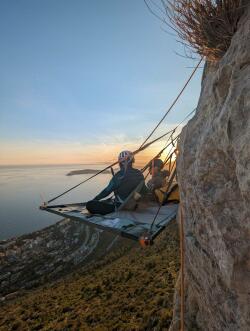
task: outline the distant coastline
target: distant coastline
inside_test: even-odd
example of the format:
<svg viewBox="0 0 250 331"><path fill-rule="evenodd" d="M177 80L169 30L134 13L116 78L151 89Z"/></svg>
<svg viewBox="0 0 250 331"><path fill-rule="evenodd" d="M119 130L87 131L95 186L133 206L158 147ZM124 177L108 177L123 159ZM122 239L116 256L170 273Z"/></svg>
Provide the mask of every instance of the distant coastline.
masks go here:
<svg viewBox="0 0 250 331"><path fill-rule="evenodd" d="M84 174L95 174L99 172L101 170L93 169L85 169L81 170L76 170L70 171L70 172L66 174L66 176L70 176ZM105 172L101 172L104 174L108 174L111 172L108 170L103 171Z"/></svg>

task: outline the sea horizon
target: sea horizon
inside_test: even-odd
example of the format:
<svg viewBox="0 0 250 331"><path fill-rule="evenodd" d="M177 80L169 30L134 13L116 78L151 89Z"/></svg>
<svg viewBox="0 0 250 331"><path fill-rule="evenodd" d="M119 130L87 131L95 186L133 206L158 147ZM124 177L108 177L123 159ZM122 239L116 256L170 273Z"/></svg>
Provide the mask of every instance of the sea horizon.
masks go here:
<svg viewBox="0 0 250 331"><path fill-rule="evenodd" d="M86 174L82 174L70 176L66 175L72 170L84 170L83 166L91 169L100 170L103 164L97 163L95 164L81 164L37 165L0 165L0 223L1 227L0 240L4 240L30 233L36 231L60 221L61 217L40 210L39 207L42 203L61 193L67 189L77 184L84 179L87 179L90 175ZM70 203L87 201L91 199L109 182L111 174L103 174L99 176L76 189L56 201L56 203Z"/></svg>
<svg viewBox="0 0 250 331"><path fill-rule="evenodd" d="M97 165L103 165L112 163L112 161L109 161L105 162L99 162L81 163L63 163L39 164L40 163L34 164L0 164L1 169L2 168L7 167L30 167L53 166L80 166Z"/></svg>

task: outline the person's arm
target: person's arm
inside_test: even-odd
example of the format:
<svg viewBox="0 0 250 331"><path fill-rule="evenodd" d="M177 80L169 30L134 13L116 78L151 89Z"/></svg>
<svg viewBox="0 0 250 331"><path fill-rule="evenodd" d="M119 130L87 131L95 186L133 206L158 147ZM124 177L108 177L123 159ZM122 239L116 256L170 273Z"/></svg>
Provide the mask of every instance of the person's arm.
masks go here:
<svg viewBox="0 0 250 331"><path fill-rule="evenodd" d="M120 182L118 177L117 174L110 180L110 181L107 187L100 192L93 200L100 200L106 197L116 190L118 187Z"/></svg>

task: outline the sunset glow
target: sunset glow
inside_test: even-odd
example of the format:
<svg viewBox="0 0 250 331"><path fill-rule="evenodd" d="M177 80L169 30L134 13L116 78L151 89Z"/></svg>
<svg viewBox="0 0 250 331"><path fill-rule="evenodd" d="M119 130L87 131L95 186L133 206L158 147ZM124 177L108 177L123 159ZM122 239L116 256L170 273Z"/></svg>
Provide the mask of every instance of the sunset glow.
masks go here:
<svg viewBox="0 0 250 331"><path fill-rule="evenodd" d="M115 162L120 151L124 149L134 151L139 147L139 143L132 142L121 144L110 144L86 145L78 143L56 143L46 144L43 142L25 143L15 142L17 143L0 144L0 148L1 152L0 157L0 165L12 165L16 164L23 165L35 165L39 164L43 165L48 164L83 164L106 163L110 163ZM147 162L163 148L166 142L157 142L146 150L136 155L136 164L141 165ZM162 156L166 155L166 151Z"/></svg>
<svg viewBox="0 0 250 331"><path fill-rule="evenodd" d="M175 52L184 52L176 40L161 29L160 22L150 15L143 1L83 1L65 2L44 0L41 4L35 0L22 5L16 2L6 1L1 3L0 35L3 52L0 53L1 74L0 79L0 165L96 163L114 161L121 150L136 150L163 115L178 93L193 69L194 61L183 57L177 57ZM196 107L200 86L201 71L198 71L179 101L152 138L157 137L182 121L185 116ZM136 157L138 162L142 163L152 157L164 144L164 140Z"/></svg>

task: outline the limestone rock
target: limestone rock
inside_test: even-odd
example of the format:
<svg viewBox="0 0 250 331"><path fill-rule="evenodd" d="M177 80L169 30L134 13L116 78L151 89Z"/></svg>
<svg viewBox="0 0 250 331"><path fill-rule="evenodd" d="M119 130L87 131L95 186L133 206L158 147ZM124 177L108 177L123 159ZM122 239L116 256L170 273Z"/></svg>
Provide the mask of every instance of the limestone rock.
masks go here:
<svg viewBox="0 0 250 331"><path fill-rule="evenodd" d="M245 331L250 330L250 7L247 7L239 23L238 29L232 40L230 48L218 64L214 65L207 65L204 74L201 94L196 115L184 129L181 136L180 151L178 162L178 174L184 218L185 230L185 246L186 307L185 322L188 330L200 329L205 331L228 330L233 331L240 330ZM178 323L174 322L170 330L178 330Z"/></svg>

